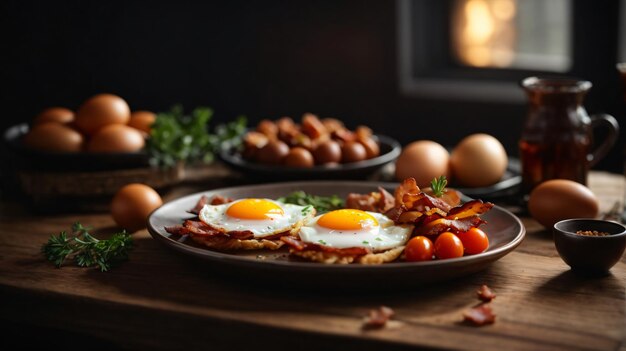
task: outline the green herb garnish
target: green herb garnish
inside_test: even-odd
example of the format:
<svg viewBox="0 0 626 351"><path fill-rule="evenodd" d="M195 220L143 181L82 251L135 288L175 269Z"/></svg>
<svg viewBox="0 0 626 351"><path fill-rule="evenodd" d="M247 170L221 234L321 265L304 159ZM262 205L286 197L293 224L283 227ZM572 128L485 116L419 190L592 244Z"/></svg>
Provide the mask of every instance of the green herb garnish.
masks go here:
<svg viewBox="0 0 626 351"><path fill-rule="evenodd" d="M369 244L369 242L365 240L361 242L364 244L367 245Z"/></svg>
<svg viewBox="0 0 626 351"><path fill-rule="evenodd" d="M229 123L217 126L214 134L210 134L208 126L214 111L207 107L199 107L193 110L191 115L185 115L182 105L174 105L169 112L159 113L151 128L151 132L146 144L146 149L150 157L150 164L154 166L163 166L170 167L175 165L179 162L186 162L191 163L198 162L209 163L213 161L215 152L228 143L237 148L241 143L241 135L245 133L246 119L242 116Z"/></svg>
<svg viewBox="0 0 626 351"><path fill-rule="evenodd" d="M323 196L310 195L303 191L296 191L286 196L276 200L286 203L294 204L302 206L311 206L315 208L318 212L326 212L334 210L344 208L344 201L336 195L328 196L327 197Z"/></svg>
<svg viewBox="0 0 626 351"><path fill-rule="evenodd" d="M379 241L383 241L380 237L376 237L375 240Z"/></svg>
<svg viewBox="0 0 626 351"><path fill-rule="evenodd" d="M302 209L301 212L303 215L307 215L311 209L312 207L312 205L308 205Z"/></svg>
<svg viewBox="0 0 626 351"><path fill-rule="evenodd" d="M323 245L326 245L328 243L326 241L322 240L318 240L318 244L319 243Z"/></svg>
<svg viewBox="0 0 626 351"><path fill-rule="evenodd" d="M71 237L64 231L57 236L51 235L47 243L43 245L41 250L47 259L52 262L58 267L62 265L66 259L70 258L74 260L78 266L85 267L98 266L101 271L107 271L116 264L128 258L128 254L132 247L132 237L124 231L113 235L110 239L104 240L100 240L87 233L91 228L82 226L80 222L75 222L72 227Z"/></svg>
<svg viewBox="0 0 626 351"><path fill-rule="evenodd" d="M443 196L445 192L445 188L447 185L447 181L446 177L443 175L438 178L434 178L431 182L431 188L435 197L439 197Z"/></svg>

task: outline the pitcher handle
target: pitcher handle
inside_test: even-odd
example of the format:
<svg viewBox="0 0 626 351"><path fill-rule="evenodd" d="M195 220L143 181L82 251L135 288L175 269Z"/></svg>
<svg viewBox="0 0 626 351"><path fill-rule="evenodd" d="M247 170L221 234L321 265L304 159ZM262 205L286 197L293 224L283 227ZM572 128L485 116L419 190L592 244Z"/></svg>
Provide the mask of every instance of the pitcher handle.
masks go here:
<svg viewBox="0 0 626 351"><path fill-rule="evenodd" d="M596 114L591 117L591 127L594 129L599 126L603 124L608 127L608 134L605 140L596 148L594 152L588 155L589 164L589 168L593 167L596 163L606 156L606 155L613 146L617 140L619 133L619 125L616 119L612 116L608 114Z"/></svg>

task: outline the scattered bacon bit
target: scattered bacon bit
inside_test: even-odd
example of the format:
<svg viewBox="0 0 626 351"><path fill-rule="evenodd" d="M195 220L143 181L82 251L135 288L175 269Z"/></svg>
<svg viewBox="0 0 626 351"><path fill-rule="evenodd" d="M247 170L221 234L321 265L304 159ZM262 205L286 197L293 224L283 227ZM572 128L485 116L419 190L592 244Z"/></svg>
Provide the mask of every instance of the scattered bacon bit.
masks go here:
<svg viewBox="0 0 626 351"><path fill-rule="evenodd" d="M488 302L492 300L496 297L496 294L486 285L482 285L478 291L477 289L477 296L480 300L484 302Z"/></svg>
<svg viewBox="0 0 626 351"><path fill-rule="evenodd" d="M383 188L379 187L377 192L372 192L368 194L351 193L347 195L345 208L349 208L381 213L384 213L394 208L395 204L395 200L393 196Z"/></svg>
<svg viewBox="0 0 626 351"><path fill-rule="evenodd" d="M473 325L477 326L481 326L494 323L496 315L494 313L491 307L488 303L483 303L463 312L464 321Z"/></svg>
<svg viewBox="0 0 626 351"><path fill-rule="evenodd" d="M395 313L390 307L385 306L381 306L378 308L370 310L367 316L364 317L363 324L363 329L379 329L384 327L389 319L393 317Z"/></svg>

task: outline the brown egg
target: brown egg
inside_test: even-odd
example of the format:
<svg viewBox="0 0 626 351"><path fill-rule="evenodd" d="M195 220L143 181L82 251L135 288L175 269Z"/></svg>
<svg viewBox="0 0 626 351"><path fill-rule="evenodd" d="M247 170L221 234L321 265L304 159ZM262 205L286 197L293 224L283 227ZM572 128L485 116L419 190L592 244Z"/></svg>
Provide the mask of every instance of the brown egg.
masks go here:
<svg viewBox="0 0 626 351"><path fill-rule="evenodd" d="M359 141L365 148L366 152L366 158L369 159L376 157L380 155L380 148L378 144L375 140L371 138L367 138Z"/></svg>
<svg viewBox="0 0 626 351"><path fill-rule="evenodd" d="M127 124L130 118L130 109L125 100L118 96L110 94L100 94L92 97L83 103L80 107L77 113L75 122L79 130L89 135L93 135L105 126L112 124Z"/></svg>
<svg viewBox="0 0 626 351"><path fill-rule="evenodd" d="M313 154L316 164L322 164L337 163L341 161L341 154L342 156L341 147L336 141L330 140L321 143L313 150Z"/></svg>
<svg viewBox="0 0 626 351"><path fill-rule="evenodd" d="M279 140L269 140L256 154L256 160L261 163L266 164L273 164L277 165L282 163L284 158L286 157L290 150L288 146L283 142Z"/></svg>
<svg viewBox="0 0 626 351"><path fill-rule="evenodd" d="M293 147L288 153L284 160L285 165L292 167L307 168L313 167L315 162L313 156L310 151L304 148L300 147Z"/></svg>
<svg viewBox="0 0 626 351"><path fill-rule="evenodd" d="M151 126L153 125L156 119L156 114L152 112L148 111L135 111L131 113L129 122L128 123L129 126L139 130L149 135L151 130Z"/></svg>
<svg viewBox="0 0 626 351"><path fill-rule="evenodd" d="M140 150L144 147L145 141L141 133L136 129L125 125L115 124L107 126L102 129L91 138L88 144L87 151L94 152L135 152Z"/></svg>
<svg viewBox="0 0 626 351"><path fill-rule="evenodd" d="M449 153L441 144L428 140L421 140L410 143L405 147L396 162L396 169L395 174L397 180L401 181L407 178L411 177L415 178L416 182L419 187L428 187L433 178L443 175L449 176Z"/></svg>
<svg viewBox="0 0 626 351"><path fill-rule="evenodd" d="M78 132L62 124L55 122L47 122L49 123L38 124L26 134L23 141L26 146L33 149L44 151L67 152L79 152L82 148L84 140L82 135Z"/></svg>
<svg viewBox="0 0 626 351"><path fill-rule="evenodd" d="M111 215L118 226L130 232L134 232L138 230L146 227L147 218L152 211L162 205L162 199L156 191L147 185L137 183L133 183L123 187L115 194L110 206Z"/></svg>
<svg viewBox="0 0 626 351"><path fill-rule="evenodd" d="M33 125L37 125L49 122L54 122L64 124L68 124L74 121L74 113L73 111L63 107L52 107L50 108L44 109L41 113L36 116L33 122Z"/></svg>
<svg viewBox="0 0 626 351"><path fill-rule="evenodd" d="M553 180L549 180L540 184L531 192L528 203L528 208L531 215L540 223L547 228L551 229L555 223L561 220L573 218L595 218L598 214L599 208L599 204L598 200L592 191L583 185L570 180L558 179Z"/></svg>
<svg viewBox="0 0 626 351"><path fill-rule="evenodd" d="M451 153L450 162L454 176L457 182L462 185L472 187L481 187L491 185L499 181L505 173L508 162L508 158L505 150L501 143L494 137L486 134L473 134L460 141Z"/></svg>
<svg viewBox="0 0 626 351"><path fill-rule="evenodd" d="M344 163L356 162L361 161L366 159L367 155L366 148L360 143L355 141L346 142L341 148L342 156L341 162Z"/></svg>

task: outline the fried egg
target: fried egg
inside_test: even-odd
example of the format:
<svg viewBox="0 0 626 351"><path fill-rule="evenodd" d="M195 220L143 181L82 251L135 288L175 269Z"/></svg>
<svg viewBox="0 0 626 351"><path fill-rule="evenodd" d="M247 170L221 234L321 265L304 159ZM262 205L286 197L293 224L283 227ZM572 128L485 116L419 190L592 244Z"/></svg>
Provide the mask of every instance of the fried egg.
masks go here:
<svg viewBox="0 0 626 351"><path fill-rule="evenodd" d="M236 231L249 231L253 233L255 238L261 238L293 230L299 228L305 220L311 219L315 214L315 209L311 206L301 206L283 203L268 199L248 198L221 205L205 205L199 213L200 220L214 229L226 233Z"/></svg>
<svg viewBox="0 0 626 351"><path fill-rule="evenodd" d="M375 252L391 249L405 244L409 238L413 227L409 225L399 226L383 214L353 209L340 209L317 216L300 228L299 235L303 242L311 243L336 248L342 248L363 247L368 248Z"/></svg>

